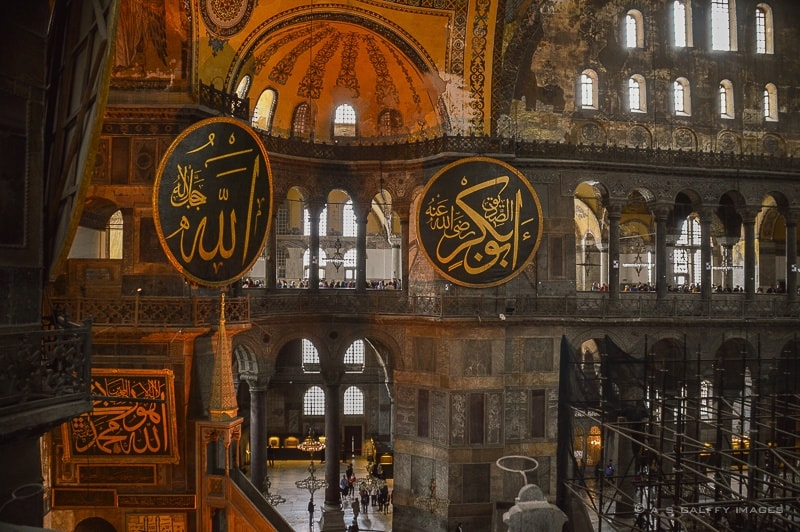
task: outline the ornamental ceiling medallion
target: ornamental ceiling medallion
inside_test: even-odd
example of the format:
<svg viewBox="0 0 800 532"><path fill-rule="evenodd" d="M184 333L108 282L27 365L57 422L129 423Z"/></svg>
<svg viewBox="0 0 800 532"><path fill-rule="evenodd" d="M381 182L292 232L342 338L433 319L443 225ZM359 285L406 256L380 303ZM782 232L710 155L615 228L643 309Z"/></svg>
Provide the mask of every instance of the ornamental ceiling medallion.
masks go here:
<svg viewBox="0 0 800 532"><path fill-rule="evenodd" d="M154 221L161 246L173 266L187 278L206 286L224 286L238 279L248 271L259 257L268 235L273 201L272 178L266 151L260 139L251 128L240 121L225 117L214 117L196 123L179 135L168 149L158 168L153 194Z"/></svg>
<svg viewBox="0 0 800 532"><path fill-rule="evenodd" d="M497 286L515 277L533 260L541 240L542 228L542 210L537 194L523 174L507 163L484 157L474 157L457 161L443 168L429 182L423 192L417 211L417 231L421 249L436 271L447 279L458 285L478 288Z"/></svg>
<svg viewBox="0 0 800 532"><path fill-rule="evenodd" d="M209 32L218 37L224 39L232 36L239 32L248 22L252 14L256 4L256 0L203 0L201 10L203 20Z"/></svg>

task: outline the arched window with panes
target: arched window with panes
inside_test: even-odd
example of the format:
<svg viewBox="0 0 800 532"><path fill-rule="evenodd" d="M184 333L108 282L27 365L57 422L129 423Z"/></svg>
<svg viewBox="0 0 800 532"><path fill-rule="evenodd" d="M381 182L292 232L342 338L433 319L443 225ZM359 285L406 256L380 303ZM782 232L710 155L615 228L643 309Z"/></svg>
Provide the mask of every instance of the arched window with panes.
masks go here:
<svg viewBox="0 0 800 532"><path fill-rule="evenodd" d="M310 138L313 128L313 123L312 110L310 104L306 102L301 102L295 109L293 113L291 133L293 137L302 138Z"/></svg>
<svg viewBox="0 0 800 532"><path fill-rule="evenodd" d="M343 415L364 415L364 395L362 390L356 386L351 386L345 389L343 397Z"/></svg>
<svg viewBox="0 0 800 532"><path fill-rule="evenodd" d="M348 200L344 206L342 214L342 234L346 237L353 237L357 236L357 223L352 200Z"/></svg>
<svg viewBox="0 0 800 532"><path fill-rule="evenodd" d="M700 286L701 278L701 227L699 221L696 216L693 215L686 218L681 228L681 232L679 237L675 244L673 258L674 284L679 287L690 285Z"/></svg>
<svg viewBox="0 0 800 532"><path fill-rule="evenodd" d="M365 361L365 345L363 340L360 339L353 342L349 347L345 353L344 358L345 371L351 373L361 373L364 371Z"/></svg>
<svg viewBox="0 0 800 532"><path fill-rule="evenodd" d="M349 104L340 104L335 110L333 126L333 137L354 137L357 135L356 128L356 113L354 107Z"/></svg>
<svg viewBox="0 0 800 532"><path fill-rule="evenodd" d="M301 356L302 368L304 373L320 373L320 360L318 351L312 342L306 339L302 339L301 344Z"/></svg>
<svg viewBox="0 0 800 532"><path fill-rule="evenodd" d="M730 80L725 79L720 82L719 87L719 109L720 117L724 119L733 119L735 115L734 102L733 85Z"/></svg>
<svg viewBox="0 0 800 532"><path fill-rule="evenodd" d="M720 51L736 51L737 33L736 11L735 0L711 0L711 41L712 49Z"/></svg>
<svg viewBox="0 0 800 532"><path fill-rule="evenodd" d="M268 88L260 94L252 113L251 122L252 127L268 132L271 130L273 116L277 103L277 93L274 89Z"/></svg>
<svg viewBox="0 0 800 532"><path fill-rule="evenodd" d="M303 412L305 416L325 416L325 397L324 390L318 386L311 386L306 391L303 397Z"/></svg>
<svg viewBox="0 0 800 532"><path fill-rule="evenodd" d="M693 47L693 42L692 29L691 2L688 0L674 0L672 7L673 31L673 44L677 47Z"/></svg>
<svg viewBox="0 0 800 532"><path fill-rule="evenodd" d="M643 113L647 111L646 102L646 86L644 77L638 74L633 74L628 80L627 91L628 97L629 111L636 113Z"/></svg>
<svg viewBox="0 0 800 532"><path fill-rule="evenodd" d="M777 87L771 83L765 85L763 93L763 115L766 121L778 121L778 104Z"/></svg>
<svg viewBox="0 0 800 532"><path fill-rule="evenodd" d="M771 7L763 3L756 6L755 17L755 22L756 30L755 34L756 42L756 53L761 54L774 54L773 29L773 17Z"/></svg>
<svg viewBox="0 0 800 532"><path fill-rule="evenodd" d="M624 35L624 41L626 48L644 48L644 38L643 17L641 12L635 9L628 11L625 18Z"/></svg>
<svg viewBox="0 0 800 532"><path fill-rule="evenodd" d="M689 80L683 77L678 77L673 83L673 106L675 115L680 116L691 116L691 94Z"/></svg>
<svg viewBox="0 0 800 532"><path fill-rule="evenodd" d="M581 73L579 81L579 106L583 109L598 109L598 80L597 73L591 69L586 69Z"/></svg>

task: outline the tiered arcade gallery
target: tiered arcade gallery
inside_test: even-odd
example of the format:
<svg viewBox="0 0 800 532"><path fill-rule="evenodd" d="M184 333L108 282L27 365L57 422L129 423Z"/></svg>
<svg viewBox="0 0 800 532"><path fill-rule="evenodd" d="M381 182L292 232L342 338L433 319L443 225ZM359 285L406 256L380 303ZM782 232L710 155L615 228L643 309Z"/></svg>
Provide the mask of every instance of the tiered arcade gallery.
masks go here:
<svg viewBox="0 0 800 532"><path fill-rule="evenodd" d="M47 56L52 91L42 95L44 142L39 186L43 191L41 312L44 332L82 323L90 355L67 367L46 356L29 368L9 359L7 373L46 383L34 397L13 380L4 381L13 412L50 407L67 393L85 393L81 407L5 434L4 445L21 453L42 453L36 498L48 503L31 521L14 489L35 481L36 467L15 470L0 520L64 530L287 530L288 524L270 490L271 461L318 461L318 528L343 531L351 524L338 486L343 467L356 457L366 458L392 480L391 530L515 530L510 514L524 485L537 484L544 498L565 513L568 530L793 530L800 526L800 362L797 225L800 214L800 58L796 57L800 10L792 1L565 2L255 2L97 0L103 8L82 12L79 4L54 7L48 40L72 43ZM83 82L90 72L96 92L82 98ZM19 319L8 324L10 333L32 327ZM15 353L30 353L29 340L18 341ZM73 382L81 367L92 376ZM0 259L6 272L21 268Z"/></svg>

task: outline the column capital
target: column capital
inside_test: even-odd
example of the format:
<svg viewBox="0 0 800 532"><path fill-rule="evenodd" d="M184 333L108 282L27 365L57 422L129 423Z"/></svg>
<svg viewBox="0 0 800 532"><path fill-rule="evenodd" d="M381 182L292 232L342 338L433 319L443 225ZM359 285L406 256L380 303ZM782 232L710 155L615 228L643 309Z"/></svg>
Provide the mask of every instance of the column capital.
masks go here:
<svg viewBox="0 0 800 532"><path fill-rule="evenodd" d="M665 222L673 211L674 208L672 204L658 203L653 206L652 211L654 216L658 222Z"/></svg>

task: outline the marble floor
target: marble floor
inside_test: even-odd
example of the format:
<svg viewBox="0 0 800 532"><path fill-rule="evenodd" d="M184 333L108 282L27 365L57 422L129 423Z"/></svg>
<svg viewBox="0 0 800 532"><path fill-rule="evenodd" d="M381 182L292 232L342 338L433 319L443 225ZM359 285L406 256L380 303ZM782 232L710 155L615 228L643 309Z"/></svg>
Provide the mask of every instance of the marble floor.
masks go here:
<svg viewBox="0 0 800 532"><path fill-rule="evenodd" d="M310 499L309 490L296 487L296 482L309 477L309 462L296 460L277 460L267 468L270 482L270 494L282 497L287 501L274 506L295 530L301 532L320 530L319 522L321 517L320 511L324 501L324 489L314 492L315 510L313 524L309 523L308 503ZM391 509L385 514L370 505L367 512L359 512L357 522L359 531L392 531L392 516ZM354 460L354 472L358 478L365 477L367 473L367 459L356 456ZM351 525L354 516L350 500L344 499L344 522L347 527ZM315 477L323 478L325 465L315 461ZM340 466L340 476L345 473L348 463L342 462ZM393 479L386 479L390 494L393 488Z"/></svg>

